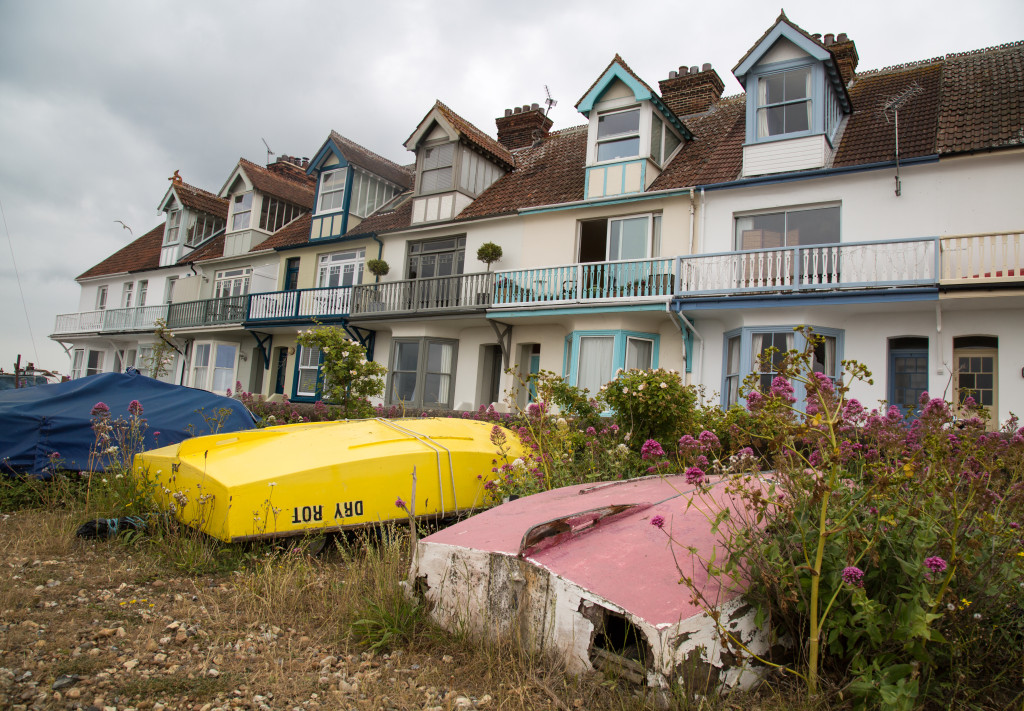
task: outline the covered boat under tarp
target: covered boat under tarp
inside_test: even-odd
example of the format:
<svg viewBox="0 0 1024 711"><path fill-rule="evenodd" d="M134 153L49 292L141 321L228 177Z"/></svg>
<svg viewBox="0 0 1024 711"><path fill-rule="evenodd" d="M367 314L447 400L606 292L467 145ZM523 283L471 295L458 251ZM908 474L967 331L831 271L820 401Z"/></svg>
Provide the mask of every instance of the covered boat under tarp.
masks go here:
<svg viewBox="0 0 1024 711"><path fill-rule="evenodd" d="M675 681L689 691L705 691L717 687L752 686L767 670L722 643L724 636L715 619L754 654L766 654L770 640L766 630L755 626L755 611L727 581L710 576L693 555L708 561L722 541L712 526L716 513L728 507L737 516L744 505L735 491L716 479L700 491L677 475L560 488L511 501L419 540L415 576L437 622L450 629L470 630L484 637L517 639L534 651L555 654L571 672L602 669L634 681L663 687ZM705 600L700 603L679 578L688 576ZM751 478L746 486L760 488L760 481Z"/></svg>
<svg viewBox="0 0 1024 711"><path fill-rule="evenodd" d="M153 482L159 502L184 523L225 541L278 537L369 526L408 518L398 501L411 508L415 468L415 516L442 517L464 513L483 506L486 481L495 478L497 447L491 442L492 423L452 418L392 420L380 419L286 425L235 434L206 436L137 455L135 472ZM525 450L515 434L504 429L510 459L525 456Z"/></svg>
<svg viewBox="0 0 1024 711"><path fill-rule="evenodd" d="M60 383L0 392L0 470L4 473L43 473L49 469L51 456L55 453L61 467L71 470L87 470L95 438L92 428L92 409L99 401L107 405L112 419L129 417L128 406L135 399L143 406L142 416L147 422L143 448L153 448L211 432L211 426L218 426L220 431L235 431L251 429L256 425L250 412L238 401L208 392L162 382L136 373L104 373Z"/></svg>

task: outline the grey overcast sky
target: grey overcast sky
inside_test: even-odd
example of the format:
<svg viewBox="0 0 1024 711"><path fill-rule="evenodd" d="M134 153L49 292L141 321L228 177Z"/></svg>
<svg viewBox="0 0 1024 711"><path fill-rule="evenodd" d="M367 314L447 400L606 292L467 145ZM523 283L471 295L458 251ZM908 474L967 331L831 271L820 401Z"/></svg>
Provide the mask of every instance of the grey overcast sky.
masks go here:
<svg viewBox="0 0 1024 711"><path fill-rule="evenodd" d="M121 220L139 236L160 223L156 208L175 169L190 183L216 193L240 157L264 163L263 137L276 152L310 157L333 129L398 163L412 162L402 144L437 98L493 136L495 119L507 107L543 101L545 84L559 103L551 113L556 129L583 123L573 106L617 52L652 86L677 66L711 63L726 83L726 95L740 91L730 70L778 16L779 4L752 1L705 3L591 0L519 1L455 0L358 2L301 0L136 1L0 0L0 203L5 221L0 221L0 366L9 372L17 355L66 374L70 360L49 337L56 315L78 310L79 287L73 278L129 242L129 233L114 221ZM857 44L861 69L871 69L1024 39L1024 4L1018 0L984 0L968 5L950 0L867 0L845 4L792 0L784 5L788 18L811 33L847 33Z"/></svg>

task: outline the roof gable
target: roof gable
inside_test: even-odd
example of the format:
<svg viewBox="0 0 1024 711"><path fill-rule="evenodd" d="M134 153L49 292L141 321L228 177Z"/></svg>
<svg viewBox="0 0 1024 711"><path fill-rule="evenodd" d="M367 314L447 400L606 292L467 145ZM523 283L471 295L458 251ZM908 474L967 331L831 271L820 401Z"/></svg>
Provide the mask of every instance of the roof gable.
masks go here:
<svg viewBox="0 0 1024 711"><path fill-rule="evenodd" d="M281 199L306 209L313 209L315 186L315 178L307 175L302 169L284 167L276 171L256 164L242 158L222 188L219 195L226 198L230 193L236 180L240 179L259 192Z"/></svg>
<svg viewBox="0 0 1024 711"><path fill-rule="evenodd" d="M329 136L310 163L306 173L311 175L323 169L325 164L332 155L338 160L338 166L353 165L404 188L408 188L411 183L411 175L409 170L373 152L332 130Z"/></svg>
<svg viewBox="0 0 1024 711"><path fill-rule="evenodd" d="M207 214L222 219L227 219L228 201L209 192L182 182L172 182L159 206L157 211L166 211L174 208L175 202L191 210Z"/></svg>
<svg viewBox="0 0 1024 711"><path fill-rule="evenodd" d="M442 127L454 141L456 136L476 148L497 162L510 168L516 165L513 156L506 148L472 124L464 119L438 100L403 145L412 152L435 125Z"/></svg>

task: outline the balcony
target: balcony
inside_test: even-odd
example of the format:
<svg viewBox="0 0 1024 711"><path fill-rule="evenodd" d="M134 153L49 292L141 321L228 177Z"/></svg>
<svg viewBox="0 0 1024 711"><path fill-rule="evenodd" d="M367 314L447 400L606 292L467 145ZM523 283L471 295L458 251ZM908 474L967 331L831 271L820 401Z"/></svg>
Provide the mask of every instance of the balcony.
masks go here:
<svg viewBox="0 0 1024 711"><path fill-rule="evenodd" d="M350 311L353 287L343 286L251 294L247 322L298 322L349 316Z"/></svg>
<svg viewBox="0 0 1024 711"><path fill-rule="evenodd" d="M117 333L154 331L156 320L167 317L167 304L151 306L111 309L57 315L53 335L66 335L86 333Z"/></svg>
<svg viewBox="0 0 1024 711"><path fill-rule="evenodd" d="M817 245L678 257L679 284L677 292L680 297L766 292L786 293L855 288L882 288L937 285L939 243L936 237L894 241Z"/></svg>
<svg viewBox="0 0 1024 711"><path fill-rule="evenodd" d="M431 313L479 311L491 306L495 281L495 273L474 273L444 277L438 277L359 285L352 288L351 316L360 317Z"/></svg>
<svg viewBox="0 0 1024 711"><path fill-rule="evenodd" d="M585 302L646 301L664 301L672 297L674 284L674 260L670 258L588 263L529 269L499 271L495 273L494 306L530 306L568 304Z"/></svg>
<svg viewBox="0 0 1024 711"><path fill-rule="evenodd" d="M983 285L1024 281L1024 232L940 237L941 255L941 285L946 286L962 286Z"/></svg>
<svg viewBox="0 0 1024 711"><path fill-rule="evenodd" d="M174 329L196 327L231 325L239 325L246 320L249 308L249 295L236 296L176 303L172 304L168 307L167 322L168 327Z"/></svg>

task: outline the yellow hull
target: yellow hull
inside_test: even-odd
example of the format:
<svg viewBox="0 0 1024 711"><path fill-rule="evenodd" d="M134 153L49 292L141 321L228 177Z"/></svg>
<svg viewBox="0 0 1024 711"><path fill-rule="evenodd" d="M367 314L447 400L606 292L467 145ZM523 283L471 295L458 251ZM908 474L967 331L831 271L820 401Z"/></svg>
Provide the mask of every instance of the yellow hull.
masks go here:
<svg viewBox="0 0 1024 711"><path fill-rule="evenodd" d="M415 516L446 516L465 512L483 505L486 482L497 477L491 469L505 463L492 439L492 423L448 418L396 420L365 420L287 425L244 432L205 436L137 455L134 465L137 473L154 485L158 502L186 524L225 541L295 535L371 525L394 520L407 520L407 514L395 504L398 498L408 505L412 498L415 469ZM515 434L505 429L509 461L526 454Z"/></svg>

